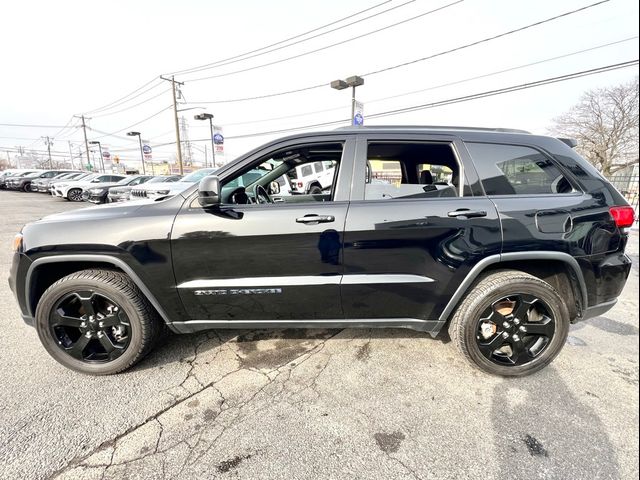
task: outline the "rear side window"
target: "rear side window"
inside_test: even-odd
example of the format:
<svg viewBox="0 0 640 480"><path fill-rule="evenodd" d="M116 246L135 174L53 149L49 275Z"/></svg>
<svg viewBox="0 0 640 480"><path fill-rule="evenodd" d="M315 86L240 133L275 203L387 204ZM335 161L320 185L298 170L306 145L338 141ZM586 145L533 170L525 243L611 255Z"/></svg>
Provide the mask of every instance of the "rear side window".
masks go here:
<svg viewBox="0 0 640 480"><path fill-rule="evenodd" d="M499 144L467 143L466 145L473 159L477 170L480 175L483 186L487 195L522 195L563 194L575 192L570 183L553 162L540 152L529 147Z"/></svg>

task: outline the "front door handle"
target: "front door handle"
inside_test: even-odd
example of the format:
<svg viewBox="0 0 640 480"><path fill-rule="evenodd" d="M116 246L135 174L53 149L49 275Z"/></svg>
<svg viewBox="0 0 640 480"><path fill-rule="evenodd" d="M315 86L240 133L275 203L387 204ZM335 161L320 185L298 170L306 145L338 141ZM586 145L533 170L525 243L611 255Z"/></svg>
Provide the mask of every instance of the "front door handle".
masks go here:
<svg viewBox="0 0 640 480"><path fill-rule="evenodd" d="M448 212L448 217L464 217L469 218L486 217L488 212L480 210L459 209L454 211Z"/></svg>
<svg viewBox="0 0 640 480"><path fill-rule="evenodd" d="M314 225L320 223L327 223L334 222L335 217L330 215L318 215L310 214L296 219L296 222L310 225Z"/></svg>

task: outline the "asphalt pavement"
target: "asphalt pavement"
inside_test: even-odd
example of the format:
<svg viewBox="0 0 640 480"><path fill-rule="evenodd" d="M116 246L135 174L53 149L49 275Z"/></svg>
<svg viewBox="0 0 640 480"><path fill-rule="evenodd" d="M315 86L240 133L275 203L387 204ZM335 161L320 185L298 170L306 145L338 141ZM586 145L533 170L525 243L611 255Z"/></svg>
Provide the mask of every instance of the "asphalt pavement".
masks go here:
<svg viewBox="0 0 640 480"><path fill-rule="evenodd" d="M402 329L366 329L245 331L217 330L194 335L171 336L133 370L111 377L90 377L67 370L47 356L33 329L23 324L16 304L5 280L0 281L0 479L192 479L215 478L254 479L407 479L625 479L638 478L638 232L633 232L628 250L635 264L619 304L605 315L573 326L566 346L553 364L537 374L521 379L504 379L483 374L467 365L446 339ZM38 194L0 191L0 278L8 275L13 234L26 222L80 205Z"/></svg>

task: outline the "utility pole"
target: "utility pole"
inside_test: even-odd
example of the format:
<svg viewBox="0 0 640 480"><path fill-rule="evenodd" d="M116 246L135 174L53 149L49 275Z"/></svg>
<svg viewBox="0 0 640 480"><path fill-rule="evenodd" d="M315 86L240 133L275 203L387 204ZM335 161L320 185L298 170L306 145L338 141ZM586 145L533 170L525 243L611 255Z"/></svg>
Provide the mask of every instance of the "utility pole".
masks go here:
<svg viewBox="0 0 640 480"><path fill-rule="evenodd" d="M70 155L70 159L71 165L72 170L76 170L75 169L73 158L72 146L71 141L68 141Z"/></svg>
<svg viewBox="0 0 640 480"><path fill-rule="evenodd" d="M176 135L177 150L177 154L179 165L180 174L183 175L183 163L181 147L180 132L180 128L178 116L177 103L176 85L184 85L184 82L180 82L176 81L174 76L167 78L160 76L161 80L170 81L172 84L173 103L174 111L174 116Z"/></svg>
<svg viewBox="0 0 640 480"><path fill-rule="evenodd" d="M85 148L87 159L87 163L89 167L90 170L94 170L91 167L91 162L90 158L88 142L87 138L86 127L85 116L83 115L80 116L74 115L74 117L79 118L81 118L84 137Z"/></svg>
<svg viewBox="0 0 640 480"><path fill-rule="evenodd" d="M49 168L52 169L53 169L52 159L51 154L51 150L50 148L53 142L52 141L49 136L45 136L47 137L41 137L44 139L47 146L48 152Z"/></svg>

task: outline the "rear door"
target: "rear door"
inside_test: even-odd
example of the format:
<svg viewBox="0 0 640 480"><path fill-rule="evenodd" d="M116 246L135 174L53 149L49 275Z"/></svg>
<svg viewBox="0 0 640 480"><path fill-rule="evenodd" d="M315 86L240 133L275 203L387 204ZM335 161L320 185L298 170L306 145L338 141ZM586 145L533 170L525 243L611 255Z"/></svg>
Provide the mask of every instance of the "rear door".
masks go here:
<svg viewBox="0 0 640 480"><path fill-rule="evenodd" d="M373 136L363 135L358 138L354 168L352 198L345 227L344 272L341 288L345 317L353 319L412 319L415 326L429 329L436 326L435 322L459 284L477 261L486 256L501 252L501 232L497 212L492 202L483 196L476 172L460 140L453 136L433 135L386 134Z"/></svg>

